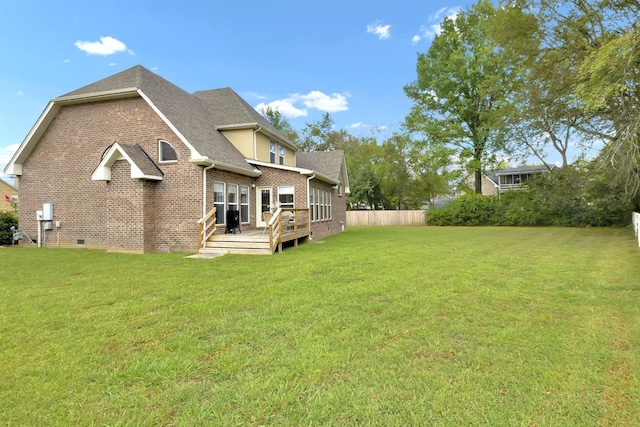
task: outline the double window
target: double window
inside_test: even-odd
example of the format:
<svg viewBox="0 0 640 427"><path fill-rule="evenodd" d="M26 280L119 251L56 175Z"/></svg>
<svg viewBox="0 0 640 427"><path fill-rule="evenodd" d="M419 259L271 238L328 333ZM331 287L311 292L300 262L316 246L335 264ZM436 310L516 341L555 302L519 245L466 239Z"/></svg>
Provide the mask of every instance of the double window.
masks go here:
<svg viewBox="0 0 640 427"><path fill-rule="evenodd" d="M226 210L240 210L240 223L247 223L250 221L249 216L249 186L245 186L236 184L229 184L222 182L214 182L214 205L216 208L216 225L222 225L226 224Z"/></svg>

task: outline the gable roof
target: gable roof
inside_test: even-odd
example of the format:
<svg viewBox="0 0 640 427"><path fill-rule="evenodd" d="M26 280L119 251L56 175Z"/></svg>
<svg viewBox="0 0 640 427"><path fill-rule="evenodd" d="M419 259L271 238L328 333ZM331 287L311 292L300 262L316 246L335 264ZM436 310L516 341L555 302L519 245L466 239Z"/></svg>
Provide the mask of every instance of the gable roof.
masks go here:
<svg viewBox="0 0 640 427"><path fill-rule="evenodd" d="M345 191L349 193L349 185L345 158L343 150L337 150L333 151L309 152L298 152L296 156L297 167L304 168L316 171L340 183L341 171L344 171L344 181Z"/></svg>
<svg viewBox="0 0 640 427"><path fill-rule="evenodd" d="M111 167L118 160L125 160L131 165L131 178L154 180L162 180L164 174L143 149L139 144L132 145L115 142L104 154L100 163L94 171L92 175L92 180L100 180L111 181Z"/></svg>
<svg viewBox="0 0 640 427"><path fill-rule="evenodd" d="M201 100L208 108L216 128L219 130L225 130L243 128L259 129L295 150L299 149L287 137L260 114L234 91L228 87L224 88L194 92L194 96Z"/></svg>
<svg viewBox="0 0 640 427"><path fill-rule="evenodd" d="M209 107L199 98L194 96L145 68L139 65L68 93L51 101L6 167L6 173L21 175L21 165L37 142L61 106L110 99L133 97L142 97L178 136L191 152L191 161L198 164L207 165L213 164L219 169L229 170L251 176L259 176L260 172L247 163L243 155L217 130Z"/></svg>

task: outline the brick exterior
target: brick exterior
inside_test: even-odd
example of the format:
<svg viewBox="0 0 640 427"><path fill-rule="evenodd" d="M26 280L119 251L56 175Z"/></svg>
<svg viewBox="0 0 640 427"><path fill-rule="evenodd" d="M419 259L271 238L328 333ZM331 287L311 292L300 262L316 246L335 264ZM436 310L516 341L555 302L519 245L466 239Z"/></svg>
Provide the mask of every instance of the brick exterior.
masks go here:
<svg viewBox="0 0 640 427"><path fill-rule="evenodd" d="M197 220L201 217L202 195L202 168L189 162L190 152L172 131L142 99L135 98L62 107L23 165L23 174L18 178L21 189L20 228L33 237L37 235L36 210L41 210L44 203L54 203L54 221L60 221L61 228L46 232L45 245L77 246L80 239L88 247L138 252L196 250L198 246ZM128 162L118 161L112 168L112 181L91 181L91 175L105 151L115 141L128 144L139 144L158 165L164 173L164 179L158 182L131 179ZM173 163L158 163L158 143L160 139L170 142L178 154L178 161ZM126 228L117 228L116 224L127 224Z"/></svg>
<svg viewBox="0 0 640 427"><path fill-rule="evenodd" d="M241 175L215 169L208 171L207 178L207 210L214 207L213 194L213 181L227 183L227 193L229 184L245 185L250 186L250 204L249 208L250 224L242 224L242 228L257 228L256 207L256 189L251 187L251 183L258 187L271 187L273 200L277 201L279 186L294 186L294 206L298 209L308 208L307 183L308 176L302 175L298 172L276 168L261 166L262 175L256 179L246 177ZM346 228L346 195L338 196L337 191L331 185L313 178L309 185L332 193L332 216L331 220L313 221L311 227L312 239L320 239L339 232ZM225 233L225 227L220 225L215 233ZM344 175L342 175L342 182L344 182ZM225 210L229 207L227 202Z"/></svg>
<svg viewBox="0 0 640 427"><path fill-rule="evenodd" d="M203 167L189 163L190 151L141 97L82 104L63 106L22 165L22 175L18 178L20 191L19 227L34 239L37 235L36 211L41 210L44 203L53 203L54 209L54 230L44 232L43 242L45 246L75 247L80 246L121 251L146 252L197 251L199 247L197 220L203 216L202 186ZM249 224L242 224L243 228L256 228L256 190L253 186L270 186L276 202L278 185L295 186L295 208L307 208L307 177L297 172L261 166L262 176L255 178L216 169L207 170L207 211L214 206L213 185L215 181L249 186ZM139 144L164 173L162 181L134 179L130 177L130 164L125 160L118 160L111 166L111 181L92 181L91 176L106 150L115 141L125 144ZM312 222L313 240L339 232L346 221L346 195L339 197L329 184L313 179L309 185L332 192L332 220ZM158 140L167 140L177 152L178 162L159 163L158 158ZM225 228L220 226L217 233L223 233Z"/></svg>

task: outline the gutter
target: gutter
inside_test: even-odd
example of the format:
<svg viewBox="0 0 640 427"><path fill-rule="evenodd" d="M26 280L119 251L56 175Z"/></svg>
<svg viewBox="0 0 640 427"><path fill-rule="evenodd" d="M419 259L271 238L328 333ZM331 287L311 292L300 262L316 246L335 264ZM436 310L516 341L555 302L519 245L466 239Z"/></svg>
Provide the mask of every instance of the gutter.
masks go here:
<svg viewBox="0 0 640 427"><path fill-rule="evenodd" d="M206 175L207 177L207 171L213 168L216 165L212 162L211 165L203 168L203 201L202 210L203 208L202 218L204 218L207 214L207 199L206 194L207 180Z"/></svg>
<svg viewBox="0 0 640 427"><path fill-rule="evenodd" d="M254 159L257 160L257 133L263 128L260 126L258 126L258 128L254 130L253 135L253 147Z"/></svg>
<svg viewBox="0 0 640 427"><path fill-rule="evenodd" d="M307 208L309 211L309 222L311 225L311 216L310 195L310 181L315 178L316 174L314 172L314 174L308 177L307 180L306 188L307 192ZM312 240L312 236L310 232L309 238L310 242Z"/></svg>

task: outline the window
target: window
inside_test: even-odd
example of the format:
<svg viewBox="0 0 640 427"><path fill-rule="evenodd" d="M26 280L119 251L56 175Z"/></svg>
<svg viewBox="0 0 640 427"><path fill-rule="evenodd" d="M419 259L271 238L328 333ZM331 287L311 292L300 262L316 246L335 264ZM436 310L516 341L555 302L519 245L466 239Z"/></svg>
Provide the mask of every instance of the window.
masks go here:
<svg viewBox="0 0 640 427"><path fill-rule="evenodd" d="M240 221L243 223L249 223L249 186L240 186Z"/></svg>
<svg viewBox="0 0 640 427"><path fill-rule="evenodd" d="M315 195L315 190L312 186L310 189L309 196L309 205L311 221L315 221L316 217L315 216L315 208L314 210L315 204L315 200L314 193Z"/></svg>
<svg viewBox="0 0 640 427"><path fill-rule="evenodd" d="M231 210L238 210L238 185L236 184L229 184L228 187L229 191L228 200L228 209Z"/></svg>
<svg viewBox="0 0 640 427"><path fill-rule="evenodd" d="M284 152L284 148L283 146L279 146L279 163L280 165L284 165L284 159L285 155Z"/></svg>
<svg viewBox="0 0 640 427"><path fill-rule="evenodd" d="M276 145L274 141L270 141L270 163L276 163Z"/></svg>
<svg viewBox="0 0 640 427"><path fill-rule="evenodd" d="M310 188L310 211L311 221L317 221L330 220L332 217L332 193L333 192L313 187Z"/></svg>
<svg viewBox="0 0 640 427"><path fill-rule="evenodd" d="M216 208L216 224L218 225L225 224L225 183L221 182L214 182L214 205Z"/></svg>
<svg viewBox="0 0 640 427"><path fill-rule="evenodd" d="M337 188L337 195L341 197L343 194L343 192L342 183L338 183Z"/></svg>
<svg viewBox="0 0 640 427"><path fill-rule="evenodd" d="M278 199L281 208L286 209L294 209L294 186L283 186L278 188Z"/></svg>
<svg viewBox="0 0 640 427"><path fill-rule="evenodd" d="M172 162L177 161L177 156L176 152L170 143L166 141L160 140L159 143L159 162Z"/></svg>

